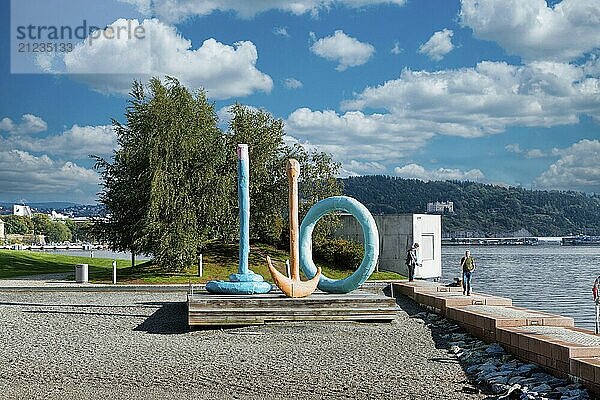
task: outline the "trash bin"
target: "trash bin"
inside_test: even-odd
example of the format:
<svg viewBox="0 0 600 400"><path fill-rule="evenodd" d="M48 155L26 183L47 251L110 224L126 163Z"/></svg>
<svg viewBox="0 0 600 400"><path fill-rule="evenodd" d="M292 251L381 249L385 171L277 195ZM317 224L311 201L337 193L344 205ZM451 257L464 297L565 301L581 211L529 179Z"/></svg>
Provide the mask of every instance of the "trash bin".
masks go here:
<svg viewBox="0 0 600 400"><path fill-rule="evenodd" d="M77 283L88 283L88 264L77 264L76 267L75 278Z"/></svg>

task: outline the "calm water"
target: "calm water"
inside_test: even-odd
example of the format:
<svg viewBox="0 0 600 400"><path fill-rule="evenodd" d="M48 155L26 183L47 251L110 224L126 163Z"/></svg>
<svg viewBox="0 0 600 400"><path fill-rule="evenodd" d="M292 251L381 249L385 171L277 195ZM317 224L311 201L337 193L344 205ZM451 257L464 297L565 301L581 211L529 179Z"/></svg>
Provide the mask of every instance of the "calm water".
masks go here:
<svg viewBox="0 0 600 400"><path fill-rule="evenodd" d="M443 246L442 251L442 264L443 282L450 281L461 274L459 261L466 249L470 249L472 254L476 260L477 268L473 277L473 290L479 292L512 298L514 305L574 317L576 326L593 329L595 325L595 311L592 293L593 282L600 274L600 246L581 247L577 246L542 245L538 246L473 246L469 248L461 246Z"/></svg>

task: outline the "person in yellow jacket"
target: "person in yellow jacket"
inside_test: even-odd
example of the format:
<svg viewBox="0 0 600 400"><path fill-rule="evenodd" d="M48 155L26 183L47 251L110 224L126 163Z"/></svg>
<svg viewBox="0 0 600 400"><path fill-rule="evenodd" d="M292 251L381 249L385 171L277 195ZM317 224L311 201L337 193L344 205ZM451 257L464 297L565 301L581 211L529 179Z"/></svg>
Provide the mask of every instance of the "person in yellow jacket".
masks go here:
<svg viewBox="0 0 600 400"><path fill-rule="evenodd" d="M472 279L472 275L476 267L474 258L471 255L469 250L466 250L464 258L462 256L460 263L462 268L463 276L463 295L471 295L472 291L471 283Z"/></svg>

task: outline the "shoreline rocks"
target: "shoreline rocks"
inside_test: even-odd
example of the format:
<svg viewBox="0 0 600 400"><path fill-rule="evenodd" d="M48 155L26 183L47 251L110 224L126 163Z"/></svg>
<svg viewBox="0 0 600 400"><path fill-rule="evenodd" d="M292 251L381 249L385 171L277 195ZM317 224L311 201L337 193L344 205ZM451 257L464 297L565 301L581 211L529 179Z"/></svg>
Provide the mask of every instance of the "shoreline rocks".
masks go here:
<svg viewBox="0 0 600 400"><path fill-rule="evenodd" d="M510 399L524 400L533 399L585 400L590 399L589 393L581 384L558 378L546 372L540 366L522 361L505 351L499 343L488 344L463 331L458 325L433 313L424 311L412 316L423 320L434 332L438 332L447 345L447 352L458 359L473 383L499 400Z"/></svg>

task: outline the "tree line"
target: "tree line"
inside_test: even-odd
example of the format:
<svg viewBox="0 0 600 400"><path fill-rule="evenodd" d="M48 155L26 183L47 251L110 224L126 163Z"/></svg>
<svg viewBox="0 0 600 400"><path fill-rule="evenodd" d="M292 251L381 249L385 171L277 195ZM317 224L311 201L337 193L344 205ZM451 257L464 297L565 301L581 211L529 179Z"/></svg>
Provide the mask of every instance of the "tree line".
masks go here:
<svg viewBox="0 0 600 400"><path fill-rule="evenodd" d="M221 129L214 104L208 100L204 91L190 92L175 79L169 78L164 82L154 77L147 86L134 82L125 115L126 124L113 120L119 146L110 161L96 156L96 168L101 173L103 188L98 198L106 207L109 218L94 225L97 234L102 237L116 250L152 254L156 263L163 268L178 270L196 262L197 255L208 242L216 240L234 241L238 233L237 175L237 144L249 144L251 217L250 234L253 239L272 244L286 243L287 235L287 179L284 166L288 158L296 158L301 164L300 192L303 198L302 214L319 199L342 193L336 176L340 167L329 154L307 150L300 145L284 143L284 121L274 118L269 112L236 104L228 110L232 117L227 129ZM322 225L322 230L327 230L331 223Z"/></svg>
<svg viewBox="0 0 600 400"><path fill-rule="evenodd" d="M434 181L426 182L419 180L385 176L362 176L343 179L344 193L356 198L367 206L373 213L424 213L428 202L443 201L453 201L455 213L443 215L443 232L448 235L464 232L488 235L505 234L526 228L534 236L561 236L581 234L600 235L600 196L571 191L545 191L461 181Z"/></svg>
<svg viewBox="0 0 600 400"><path fill-rule="evenodd" d="M69 219L62 221L53 221L47 214L35 214L30 218L25 216L9 215L0 217L5 224L5 234L30 235L45 235L45 243L58 243L75 241L86 242L92 242L94 239L91 229L91 223L77 224Z"/></svg>

